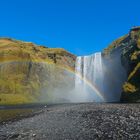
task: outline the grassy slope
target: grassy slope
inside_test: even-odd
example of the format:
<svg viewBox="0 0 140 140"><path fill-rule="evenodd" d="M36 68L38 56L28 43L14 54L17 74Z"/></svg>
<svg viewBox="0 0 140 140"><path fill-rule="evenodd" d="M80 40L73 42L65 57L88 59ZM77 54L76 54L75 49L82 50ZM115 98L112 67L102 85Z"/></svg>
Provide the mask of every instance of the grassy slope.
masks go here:
<svg viewBox="0 0 140 140"><path fill-rule="evenodd" d="M47 48L43 46L38 46L32 43L19 41L7 38L0 38L0 104L13 104L26 103L35 102L37 97L39 96L39 88L43 81L40 77L43 77L41 72L42 68L40 62L44 62L48 64L56 65L70 69L73 69L74 67L75 56L73 55L61 48ZM12 62L17 62L19 63L14 63ZM29 75L27 74L30 73Z"/></svg>

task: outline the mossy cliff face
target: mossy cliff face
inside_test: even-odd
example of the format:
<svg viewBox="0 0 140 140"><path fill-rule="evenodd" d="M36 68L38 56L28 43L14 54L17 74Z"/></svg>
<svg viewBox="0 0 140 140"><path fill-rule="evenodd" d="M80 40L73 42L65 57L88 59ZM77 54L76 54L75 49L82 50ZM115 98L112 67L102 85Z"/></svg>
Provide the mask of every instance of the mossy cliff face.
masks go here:
<svg viewBox="0 0 140 140"><path fill-rule="evenodd" d="M63 49L59 48L49 48L42 46L38 46L32 43L24 42L10 39L6 38L1 38L0 41L0 104L18 104L23 103L46 102L51 102L54 100L58 100L59 96L56 97L53 93L58 95L61 90L62 94L66 89L69 90L73 88L74 80L74 76L68 71L73 71L75 62L75 56L71 54ZM66 99L60 96L61 99L65 101Z"/></svg>
<svg viewBox="0 0 140 140"><path fill-rule="evenodd" d="M127 75L127 79L122 86L122 88L121 101L126 102L140 102L140 27L135 27L137 28L132 28L129 33L129 34L126 35L113 42L108 48L104 50L104 55L110 59L114 57L114 54L118 54L117 53L121 55L121 62L126 71Z"/></svg>

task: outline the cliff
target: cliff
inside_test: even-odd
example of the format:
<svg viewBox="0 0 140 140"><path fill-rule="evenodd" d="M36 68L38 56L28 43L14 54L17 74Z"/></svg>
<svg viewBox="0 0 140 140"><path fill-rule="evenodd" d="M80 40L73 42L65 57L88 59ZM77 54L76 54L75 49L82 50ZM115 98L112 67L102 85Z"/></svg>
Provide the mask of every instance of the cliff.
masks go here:
<svg viewBox="0 0 140 140"><path fill-rule="evenodd" d="M69 102L72 96L71 92L74 88L75 81L74 76L74 71L76 56L72 54L61 48L50 48L43 46L37 45L33 43L20 41L8 38L0 38L0 104L15 104L45 102ZM104 50L102 54L103 56L105 78L104 79L104 84L106 96L109 101L116 102L120 100L123 102L140 102L140 27L136 27L131 29L127 35L121 37L110 44L109 47Z"/></svg>
<svg viewBox="0 0 140 140"><path fill-rule="evenodd" d="M0 104L14 104L25 103L42 102L46 102L53 101L54 99L52 93L55 93L55 91L59 92L61 89L61 92L67 89L71 89L73 85L72 82L73 84L74 77L70 74L66 74L70 72L68 71L73 71L76 57L65 50L61 48L48 48L43 46L39 46L33 43L20 41L8 38L0 38Z"/></svg>
<svg viewBox="0 0 140 140"><path fill-rule="evenodd" d="M125 81L122 86L121 101L124 102L140 102L140 27L133 27L128 34L118 39L111 44L110 43L109 47L104 50L103 55L108 58L111 59L117 56L116 55L120 55L121 62L123 66L125 69L127 77ZM119 72L119 69L118 70Z"/></svg>

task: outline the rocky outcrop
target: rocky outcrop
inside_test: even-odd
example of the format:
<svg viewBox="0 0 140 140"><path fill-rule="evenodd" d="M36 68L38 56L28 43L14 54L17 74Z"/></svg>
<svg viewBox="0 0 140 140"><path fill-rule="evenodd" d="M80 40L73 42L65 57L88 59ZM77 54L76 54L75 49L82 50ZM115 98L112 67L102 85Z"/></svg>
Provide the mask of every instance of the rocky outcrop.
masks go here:
<svg viewBox="0 0 140 140"><path fill-rule="evenodd" d="M121 101L126 102L140 102L140 27L133 27L128 34L120 38L112 43L108 48L104 50L104 56L109 58L112 59L115 55L116 54L121 55L121 62L126 71L127 75L127 79L122 86L122 88Z"/></svg>
<svg viewBox="0 0 140 140"><path fill-rule="evenodd" d="M59 96L59 92L64 93L66 89L72 89L74 77L69 71L74 71L75 59L76 57L63 49L59 48L49 48L42 46L38 46L32 43L19 41L7 38L0 38L0 104L12 104L40 102L49 102L55 100L65 100L67 99L63 99ZM54 98L52 93L56 93L55 99Z"/></svg>

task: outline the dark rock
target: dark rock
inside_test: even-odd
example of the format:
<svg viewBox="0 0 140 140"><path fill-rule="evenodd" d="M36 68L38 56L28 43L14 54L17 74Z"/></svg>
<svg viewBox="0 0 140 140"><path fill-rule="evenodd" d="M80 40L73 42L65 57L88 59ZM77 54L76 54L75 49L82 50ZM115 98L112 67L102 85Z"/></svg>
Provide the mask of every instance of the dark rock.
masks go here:
<svg viewBox="0 0 140 140"><path fill-rule="evenodd" d="M42 140L46 139L61 140L69 139L73 140L78 139L82 140L89 139L105 139L109 140L116 139L133 139L140 140L140 114L139 115L140 109L140 104L104 104L86 103L81 104L65 104L49 106L43 109L44 112L40 114L31 117L16 121L6 125L5 124L0 126L0 138L3 139L5 138L21 140L22 139L26 140L37 139ZM48 108L51 111L47 111Z"/></svg>

